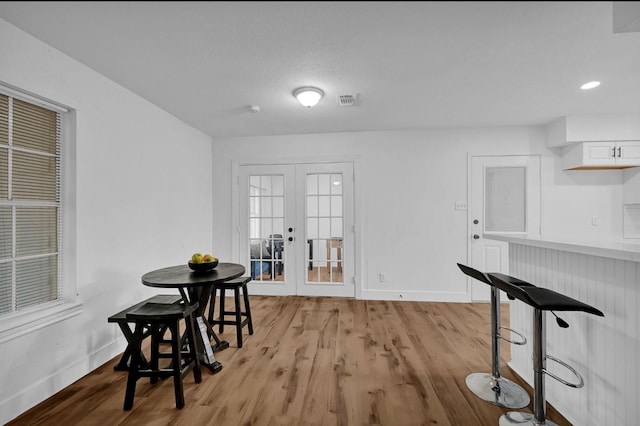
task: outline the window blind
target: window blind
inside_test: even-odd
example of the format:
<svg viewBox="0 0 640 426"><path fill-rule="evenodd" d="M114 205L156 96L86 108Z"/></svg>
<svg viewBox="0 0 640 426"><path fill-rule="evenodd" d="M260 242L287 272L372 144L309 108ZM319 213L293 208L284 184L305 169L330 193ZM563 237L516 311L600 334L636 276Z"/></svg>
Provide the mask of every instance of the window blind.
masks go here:
<svg viewBox="0 0 640 426"><path fill-rule="evenodd" d="M60 189L60 114L56 111L0 93L0 315L9 314L29 307L54 301L60 298L59 260L61 222Z"/></svg>

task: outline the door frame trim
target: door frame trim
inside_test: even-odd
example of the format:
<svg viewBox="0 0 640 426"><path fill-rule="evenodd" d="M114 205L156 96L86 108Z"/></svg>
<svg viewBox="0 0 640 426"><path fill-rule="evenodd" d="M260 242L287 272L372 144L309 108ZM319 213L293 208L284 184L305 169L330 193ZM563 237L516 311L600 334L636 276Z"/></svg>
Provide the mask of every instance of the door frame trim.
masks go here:
<svg viewBox="0 0 640 426"><path fill-rule="evenodd" d="M231 250L233 262L240 262L240 245L239 238L240 234L239 213L239 172L241 166L266 166L335 163L351 163L353 167L353 180L354 254L354 263L353 267L354 277L355 299L362 299L363 284L366 280L366 273L362 260L366 258L366 251L360 226L363 222L362 211L362 161L361 156L357 156L330 156L313 158L305 157L298 158L294 157L276 161L266 160L256 156L233 158L231 168L231 209L232 227ZM345 280L350 278L344 276Z"/></svg>

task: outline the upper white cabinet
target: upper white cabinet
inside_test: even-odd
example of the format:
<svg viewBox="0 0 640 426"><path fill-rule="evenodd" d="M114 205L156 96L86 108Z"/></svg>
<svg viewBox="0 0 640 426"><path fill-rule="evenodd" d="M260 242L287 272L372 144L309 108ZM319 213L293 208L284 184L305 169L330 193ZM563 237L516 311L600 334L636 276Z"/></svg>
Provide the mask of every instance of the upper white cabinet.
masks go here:
<svg viewBox="0 0 640 426"><path fill-rule="evenodd" d="M614 142L607 141L603 142L585 142L573 144L563 147L563 169L570 170L609 169L619 169L640 166L640 141L626 141Z"/></svg>
<svg viewBox="0 0 640 426"><path fill-rule="evenodd" d="M608 141L606 142L627 141L640 141L640 114L580 114L561 117L547 124L545 128L546 134L546 146L550 148L559 148L575 143Z"/></svg>

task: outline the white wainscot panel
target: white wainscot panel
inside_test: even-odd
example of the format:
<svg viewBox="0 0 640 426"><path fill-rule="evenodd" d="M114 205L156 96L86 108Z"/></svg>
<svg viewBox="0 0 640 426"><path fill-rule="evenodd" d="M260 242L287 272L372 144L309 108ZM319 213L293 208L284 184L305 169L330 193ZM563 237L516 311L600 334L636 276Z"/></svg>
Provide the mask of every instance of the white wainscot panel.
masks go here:
<svg viewBox="0 0 640 426"><path fill-rule="evenodd" d="M566 329L558 327L552 314L547 312L547 353L572 365L584 377L585 387L580 389L568 387L546 375L546 400L575 425L636 425L640 416L638 397L640 389L640 340L639 336L640 284L640 262L623 260L518 244L510 244L510 274L538 286L548 288L598 308L605 314L604 318L580 312L556 312L571 325ZM523 346L512 346L510 367L533 386L533 381L531 344ZM511 328L523 332L530 343L533 338L532 325L533 309L517 300L511 302ZM569 381L575 381L570 372L552 361L547 360L547 369Z"/></svg>

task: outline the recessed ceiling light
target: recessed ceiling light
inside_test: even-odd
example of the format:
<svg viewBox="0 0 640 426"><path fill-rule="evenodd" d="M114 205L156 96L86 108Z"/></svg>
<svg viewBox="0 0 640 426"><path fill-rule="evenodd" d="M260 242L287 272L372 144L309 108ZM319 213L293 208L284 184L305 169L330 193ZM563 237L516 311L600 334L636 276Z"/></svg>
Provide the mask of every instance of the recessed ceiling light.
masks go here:
<svg viewBox="0 0 640 426"><path fill-rule="evenodd" d="M600 82L598 81L592 81L582 85L581 88L583 90L588 90L596 87L600 85Z"/></svg>

